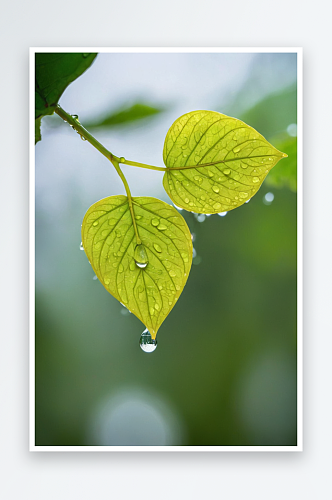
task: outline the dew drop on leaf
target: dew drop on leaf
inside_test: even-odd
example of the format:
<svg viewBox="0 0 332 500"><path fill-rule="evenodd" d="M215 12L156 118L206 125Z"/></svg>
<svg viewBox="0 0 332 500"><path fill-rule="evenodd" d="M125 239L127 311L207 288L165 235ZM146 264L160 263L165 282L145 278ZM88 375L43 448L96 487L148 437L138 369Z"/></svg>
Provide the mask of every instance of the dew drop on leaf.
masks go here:
<svg viewBox="0 0 332 500"><path fill-rule="evenodd" d="M149 353L154 352L157 347L157 341L156 339L152 339L150 332L146 328L141 335L139 343L140 347L144 352Z"/></svg>
<svg viewBox="0 0 332 500"><path fill-rule="evenodd" d="M155 250L159 253L163 252L162 251L161 247L157 244L155 244L153 245Z"/></svg>
<svg viewBox="0 0 332 500"><path fill-rule="evenodd" d="M83 243L81 241L80 246L80 250L83 251L84 251Z"/></svg>
<svg viewBox="0 0 332 500"><path fill-rule="evenodd" d="M146 267L148 263L148 259L147 254L145 248L143 244L139 244L141 245L137 245L135 249L134 257L136 264L139 268L144 268Z"/></svg>

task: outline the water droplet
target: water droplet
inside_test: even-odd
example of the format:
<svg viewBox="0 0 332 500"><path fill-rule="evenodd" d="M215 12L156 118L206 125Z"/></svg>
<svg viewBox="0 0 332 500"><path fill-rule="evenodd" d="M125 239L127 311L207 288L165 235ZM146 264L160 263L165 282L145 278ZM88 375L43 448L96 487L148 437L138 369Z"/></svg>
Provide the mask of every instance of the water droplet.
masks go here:
<svg viewBox="0 0 332 500"><path fill-rule="evenodd" d="M138 220L142 219L142 216L141 215L137 215L136 214L135 219Z"/></svg>
<svg viewBox="0 0 332 500"><path fill-rule="evenodd" d="M194 242L196 238L196 234L194 233L192 233L191 236L191 240Z"/></svg>
<svg viewBox="0 0 332 500"><path fill-rule="evenodd" d="M213 177L214 175L214 173L210 170L208 170L208 173L209 177Z"/></svg>
<svg viewBox="0 0 332 500"><path fill-rule="evenodd" d="M93 224L93 226L97 226L99 223L99 221L94 221Z"/></svg>
<svg viewBox="0 0 332 500"><path fill-rule="evenodd" d="M253 177L252 181L254 182L252 183L258 183L259 182L259 178L257 177Z"/></svg>
<svg viewBox="0 0 332 500"><path fill-rule="evenodd" d="M234 154L235 153L238 153L239 152L241 148L239 147L237 147L233 149Z"/></svg>
<svg viewBox="0 0 332 500"><path fill-rule="evenodd" d="M158 220L160 219L153 219L152 218L151 223L154 227L158 226L160 221Z"/></svg>
<svg viewBox="0 0 332 500"><path fill-rule="evenodd" d="M119 162L120 163L125 163L125 158L124 157L120 157Z"/></svg>
<svg viewBox="0 0 332 500"><path fill-rule="evenodd" d="M178 210L182 211L183 209L179 207L173 203L175 208Z"/></svg>
<svg viewBox="0 0 332 500"><path fill-rule="evenodd" d="M197 254L196 250L197 249L193 248L193 252L192 257L195 258Z"/></svg>
<svg viewBox="0 0 332 500"><path fill-rule="evenodd" d="M133 259L130 263L130 267L129 265L131 271L135 270L135 262Z"/></svg>
<svg viewBox="0 0 332 500"><path fill-rule="evenodd" d="M89 55L89 53L83 53L83 58L87 58Z"/></svg>
<svg viewBox="0 0 332 500"><path fill-rule="evenodd" d="M187 198L186 197L184 201L186 202L184 203L189 203L190 200Z"/></svg>
<svg viewBox="0 0 332 500"><path fill-rule="evenodd" d="M141 268L145 268L146 267L148 263L148 259L147 254L145 248L143 244L139 244L141 245L137 245L135 249L134 256L135 262L137 267Z"/></svg>
<svg viewBox="0 0 332 500"><path fill-rule="evenodd" d="M109 284L111 280L109 278L105 278L104 281L105 285L108 285Z"/></svg>
<svg viewBox="0 0 332 500"><path fill-rule="evenodd" d="M172 277L176 277L176 272L174 270L170 270L169 273L170 276Z"/></svg>
<svg viewBox="0 0 332 500"><path fill-rule="evenodd" d="M217 214L222 217L227 216L225 215L229 212L226 211L225 212L221 212Z"/></svg>
<svg viewBox="0 0 332 500"><path fill-rule="evenodd" d="M231 171L229 170L231 169L224 169L223 172L225 175L229 175Z"/></svg>
<svg viewBox="0 0 332 500"><path fill-rule="evenodd" d="M81 241L80 246L80 250L83 251L84 251L83 243Z"/></svg>
<svg viewBox="0 0 332 500"><path fill-rule="evenodd" d="M141 335L139 343L140 347L144 352L149 353L154 352L157 346L157 341L156 339L152 339L150 332L146 328Z"/></svg>
<svg viewBox="0 0 332 500"><path fill-rule="evenodd" d="M202 177L195 175L194 178L194 180L198 182L200 185L202 182Z"/></svg>
<svg viewBox="0 0 332 500"><path fill-rule="evenodd" d="M202 261L202 260L201 256L199 256L197 255L193 261L194 266L195 265L199 265Z"/></svg>
<svg viewBox="0 0 332 500"><path fill-rule="evenodd" d="M246 198L248 195L248 193L244 192L240 192L239 195L240 198Z"/></svg>
<svg viewBox="0 0 332 500"><path fill-rule="evenodd" d="M250 199L245 202L245 203L249 203L251 199Z"/></svg>
<svg viewBox="0 0 332 500"><path fill-rule="evenodd" d="M160 223L157 227L157 229L162 231L167 229L167 226L163 225L165 224Z"/></svg>
<svg viewBox="0 0 332 500"><path fill-rule="evenodd" d="M157 244L153 244L154 249L158 252L161 253L162 251L161 247Z"/></svg>
<svg viewBox="0 0 332 500"><path fill-rule="evenodd" d="M155 303L155 310L159 311L160 309L160 305L157 303Z"/></svg>
<svg viewBox="0 0 332 500"><path fill-rule="evenodd" d="M120 264L118 268L118 272L121 273L122 273L124 269L122 264Z"/></svg>
<svg viewBox="0 0 332 500"><path fill-rule="evenodd" d="M218 186L214 185L212 188L212 189L215 193L219 193L219 191L220 191Z"/></svg>
<svg viewBox="0 0 332 500"><path fill-rule="evenodd" d="M92 279L95 280L99 279L98 278L97 275L94 275Z"/></svg>
<svg viewBox="0 0 332 500"><path fill-rule="evenodd" d="M140 263L136 262L136 266L143 269L147 267L147 263Z"/></svg>
<svg viewBox="0 0 332 500"><path fill-rule="evenodd" d="M199 214L197 217L197 221L200 222L204 222L206 218L206 215L204 214Z"/></svg>
<svg viewBox="0 0 332 500"><path fill-rule="evenodd" d="M182 257L184 262L188 262L188 254L185 252L181 252L181 257Z"/></svg>
<svg viewBox="0 0 332 500"><path fill-rule="evenodd" d="M219 203L215 203L213 206L213 208L217 210L221 208L221 204Z"/></svg>

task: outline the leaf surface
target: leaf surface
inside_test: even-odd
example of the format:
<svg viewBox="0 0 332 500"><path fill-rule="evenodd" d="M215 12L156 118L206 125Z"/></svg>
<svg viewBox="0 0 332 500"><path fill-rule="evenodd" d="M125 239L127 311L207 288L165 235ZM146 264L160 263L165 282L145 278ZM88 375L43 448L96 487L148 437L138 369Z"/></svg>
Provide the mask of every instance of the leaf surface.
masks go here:
<svg viewBox="0 0 332 500"><path fill-rule="evenodd" d="M213 111L193 111L182 116L173 123L166 136L164 146L163 155L164 163L168 169L165 173L163 180L164 188L174 203L178 206L192 212L212 214L231 210L238 207L254 196L260 187L266 176L281 158L287 156L272 146L264 137L251 127L239 120ZM178 167L188 167L178 171Z"/></svg>
<svg viewBox="0 0 332 500"><path fill-rule="evenodd" d="M142 321L154 339L160 326L176 303L187 281L192 261L192 244L190 231L185 221L175 208L158 199L147 197L133 197L133 210L138 233L142 244L137 244L133 222L127 197L121 195L104 198L91 206L85 215L82 225L82 243L87 256L98 278L106 289L110 293Z"/></svg>
<svg viewBox="0 0 332 500"><path fill-rule="evenodd" d="M35 53L35 119L48 114L52 114L62 94L68 85L81 75L93 62L97 54L93 53Z"/></svg>

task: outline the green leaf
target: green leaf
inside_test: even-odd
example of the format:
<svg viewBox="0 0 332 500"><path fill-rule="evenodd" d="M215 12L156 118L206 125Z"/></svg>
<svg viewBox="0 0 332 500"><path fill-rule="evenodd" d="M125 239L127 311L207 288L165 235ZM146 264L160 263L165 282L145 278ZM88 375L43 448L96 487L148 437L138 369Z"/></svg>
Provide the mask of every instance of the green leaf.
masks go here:
<svg viewBox="0 0 332 500"><path fill-rule="evenodd" d="M287 137L282 140L280 137L275 139L274 143L288 155L288 156L285 160L274 169L271 172L268 176L266 181L268 185L279 188L286 187L290 189L295 192L297 191L297 137Z"/></svg>
<svg viewBox="0 0 332 500"><path fill-rule="evenodd" d="M139 120L150 118L162 112L164 109L161 107L152 106L148 104L138 102L129 107L127 106L122 107L114 111L110 111L100 118L95 120L91 120L91 121L84 124L86 128L90 129L97 128L109 128L120 125L127 125Z"/></svg>
<svg viewBox="0 0 332 500"><path fill-rule="evenodd" d="M40 131L41 125L41 118L35 120L35 144L39 141L41 140L41 129Z"/></svg>
<svg viewBox="0 0 332 500"><path fill-rule="evenodd" d="M91 53L35 53L35 119L48 114L52 114L62 94L68 85L81 75L93 62L97 54Z"/></svg>
<svg viewBox="0 0 332 500"><path fill-rule="evenodd" d="M189 211L210 214L227 211L237 208L255 195L268 173L285 154L277 150L260 134L255 130L241 121L212 111L193 111L182 116L174 122L166 135L163 154L164 163L169 170L165 172L163 183L165 190L176 205ZM176 169L180 167L188 167L184 169Z"/></svg>
<svg viewBox="0 0 332 500"><path fill-rule="evenodd" d="M192 261L192 244L190 231L185 221L175 208L158 199L147 197L138 197L132 198L134 216L141 244L137 244L128 198L122 195L109 197L99 201L90 207L84 217L82 228L82 243L87 256L97 276L107 291L123 304L144 323L154 340L160 326L176 303L187 281Z"/></svg>

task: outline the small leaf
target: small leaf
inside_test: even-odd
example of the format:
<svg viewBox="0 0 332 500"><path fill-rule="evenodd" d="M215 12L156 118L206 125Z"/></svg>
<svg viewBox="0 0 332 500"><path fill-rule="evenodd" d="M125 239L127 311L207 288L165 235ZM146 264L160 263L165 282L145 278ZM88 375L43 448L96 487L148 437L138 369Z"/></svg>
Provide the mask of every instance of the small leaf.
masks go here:
<svg viewBox="0 0 332 500"><path fill-rule="evenodd" d="M82 228L82 241L85 252L97 276L108 292L123 304L145 324L154 339L160 326L176 303L187 281L192 261L192 244L190 231L185 221L175 208L158 199L147 197L132 198L135 221L141 244L137 244L128 198L122 195L109 197L99 201L90 207L84 217Z"/></svg>
<svg viewBox="0 0 332 500"><path fill-rule="evenodd" d="M35 120L35 144L39 141L41 140L41 129L40 131L41 125L41 118Z"/></svg>
<svg viewBox="0 0 332 500"><path fill-rule="evenodd" d="M164 163L169 170L165 172L163 184L166 191L174 203L178 206L192 212L212 214L231 210L238 207L254 196L268 173L277 162L286 155L276 149L261 135L255 130L241 121L212 111L193 111L182 116L173 123L166 136L163 154ZM177 167L189 167L178 171Z"/></svg>
<svg viewBox="0 0 332 500"><path fill-rule="evenodd" d="M150 118L162 112L164 108L160 107L152 106L148 104L138 102L129 107L127 106L122 107L116 110L113 110L98 119L85 122L85 127L89 129L98 128L109 128L121 125L126 125L130 124L139 120L146 119Z"/></svg>
<svg viewBox="0 0 332 500"><path fill-rule="evenodd" d="M93 53L81 54L83 53L35 53L35 119L48 114L52 114L62 94L69 84L81 75L93 62L97 54Z"/></svg>

